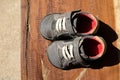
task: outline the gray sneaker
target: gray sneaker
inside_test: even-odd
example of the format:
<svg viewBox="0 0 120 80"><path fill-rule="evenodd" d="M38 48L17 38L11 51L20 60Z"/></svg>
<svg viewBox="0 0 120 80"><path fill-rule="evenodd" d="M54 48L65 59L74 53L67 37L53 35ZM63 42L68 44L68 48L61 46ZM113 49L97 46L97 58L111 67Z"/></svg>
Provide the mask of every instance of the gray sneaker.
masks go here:
<svg viewBox="0 0 120 80"><path fill-rule="evenodd" d="M72 66L72 68L76 66L77 65L81 66L82 67L89 67L90 65L89 61L90 62L91 62L100 58L101 58L101 56L105 53L106 47L105 42L103 38L98 36L83 36L81 37L77 37L73 39L66 41L68 40L64 41L55 41L49 45L48 49L47 50L47 55L49 59L49 60L55 67L63 69L70 69Z"/></svg>
<svg viewBox="0 0 120 80"><path fill-rule="evenodd" d="M40 31L43 37L50 40L54 40L57 39L62 36L62 37L64 36L68 36L80 34L92 34L96 32L98 28L98 21L95 16L92 15L92 14L85 12L81 12L79 9L78 11L74 11L66 13L61 14L59 13L50 14L44 17L41 23L40 27Z"/></svg>

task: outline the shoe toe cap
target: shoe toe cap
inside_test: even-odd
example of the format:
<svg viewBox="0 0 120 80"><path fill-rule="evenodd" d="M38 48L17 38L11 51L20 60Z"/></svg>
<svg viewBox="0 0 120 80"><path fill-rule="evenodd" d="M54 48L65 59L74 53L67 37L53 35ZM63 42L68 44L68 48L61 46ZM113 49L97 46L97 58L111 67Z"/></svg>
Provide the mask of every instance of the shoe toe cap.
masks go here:
<svg viewBox="0 0 120 80"><path fill-rule="evenodd" d="M47 51L47 55L49 59L49 60L54 66L58 68L63 68L61 67L61 63L60 60L61 62L60 58L57 47L57 44L55 42L53 43L48 47Z"/></svg>
<svg viewBox="0 0 120 80"><path fill-rule="evenodd" d="M44 20L41 21L40 28L40 32L42 35L44 37L48 39L50 39L52 36L52 29L51 28L53 20L54 22L54 17L51 13L50 15L48 15L42 19Z"/></svg>

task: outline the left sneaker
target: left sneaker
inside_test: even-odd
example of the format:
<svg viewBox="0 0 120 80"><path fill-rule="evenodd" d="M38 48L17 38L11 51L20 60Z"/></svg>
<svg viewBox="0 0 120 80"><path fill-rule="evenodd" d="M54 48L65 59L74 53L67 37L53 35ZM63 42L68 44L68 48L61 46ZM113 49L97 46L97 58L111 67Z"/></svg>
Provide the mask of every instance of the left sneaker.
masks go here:
<svg viewBox="0 0 120 80"><path fill-rule="evenodd" d="M78 34L82 35L80 34L92 34L96 32L98 28L98 21L96 17L91 14L86 12L81 12L79 9L78 11L74 11L66 13L60 14L62 13L58 13L50 14L44 17L41 23L40 27L40 31L43 37L50 40L54 40L57 39L62 36L62 37L65 36L69 36L73 35L73 36Z"/></svg>

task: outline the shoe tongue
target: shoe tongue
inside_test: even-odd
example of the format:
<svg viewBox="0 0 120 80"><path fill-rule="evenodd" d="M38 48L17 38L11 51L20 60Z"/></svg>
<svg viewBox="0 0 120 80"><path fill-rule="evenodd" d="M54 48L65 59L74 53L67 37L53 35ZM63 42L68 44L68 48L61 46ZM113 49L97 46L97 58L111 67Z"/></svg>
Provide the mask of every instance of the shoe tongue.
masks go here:
<svg viewBox="0 0 120 80"><path fill-rule="evenodd" d="M73 18L73 24L76 29L77 25L77 16L74 20Z"/></svg>
<svg viewBox="0 0 120 80"><path fill-rule="evenodd" d="M81 42L80 40L79 46L80 56L85 60L90 60L89 56L85 54L87 53L86 52L84 48L84 43L85 37L84 40L83 38ZM89 36L89 38L90 38L90 37ZM88 45L89 45L89 44L88 43Z"/></svg>
<svg viewBox="0 0 120 80"><path fill-rule="evenodd" d="M85 59L86 60L89 58L85 53L83 45L79 46L79 48L81 57Z"/></svg>
<svg viewBox="0 0 120 80"><path fill-rule="evenodd" d="M76 49L75 51L75 53L78 53L79 53L80 57L81 56L83 57L81 58L88 59L88 57L85 53L83 45L84 39L81 37L80 37L75 40L75 44L74 47L75 45L77 49L78 49L78 52L76 52L77 51Z"/></svg>
<svg viewBox="0 0 120 80"><path fill-rule="evenodd" d="M71 19L72 25L76 28L77 25L76 25L78 17L77 18L77 14L79 14L81 10L79 10L71 12Z"/></svg>
<svg viewBox="0 0 120 80"><path fill-rule="evenodd" d="M83 41L82 37L77 37L79 38L75 38L74 41L74 51L75 55L74 55L76 59L77 63L78 63L85 67L88 67L90 65L86 64L86 63L81 56L82 52L81 54L82 49L84 51L83 46L82 45ZM83 52L83 53L84 53L85 52Z"/></svg>

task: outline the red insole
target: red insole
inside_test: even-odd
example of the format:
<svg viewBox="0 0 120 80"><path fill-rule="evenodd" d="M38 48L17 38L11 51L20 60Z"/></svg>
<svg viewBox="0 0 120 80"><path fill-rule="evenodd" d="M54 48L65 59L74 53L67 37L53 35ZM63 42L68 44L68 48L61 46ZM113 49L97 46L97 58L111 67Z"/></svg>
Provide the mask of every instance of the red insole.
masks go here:
<svg viewBox="0 0 120 80"><path fill-rule="evenodd" d="M85 41L83 43L85 54L89 56L93 57L101 53L103 49L103 47L101 43L94 39L85 39Z"/></svg>
<svg viewBox="0 0 120 80"><path fill-rule="evenodd" d="M96 24L96 20L95 20L90 16L92 15L88 15L80 14L78 15L77 24L76 22L77 27L76 28L77 32L81 33L85 33L91 31L94 27L95 29L97 22Z"/></svg>

